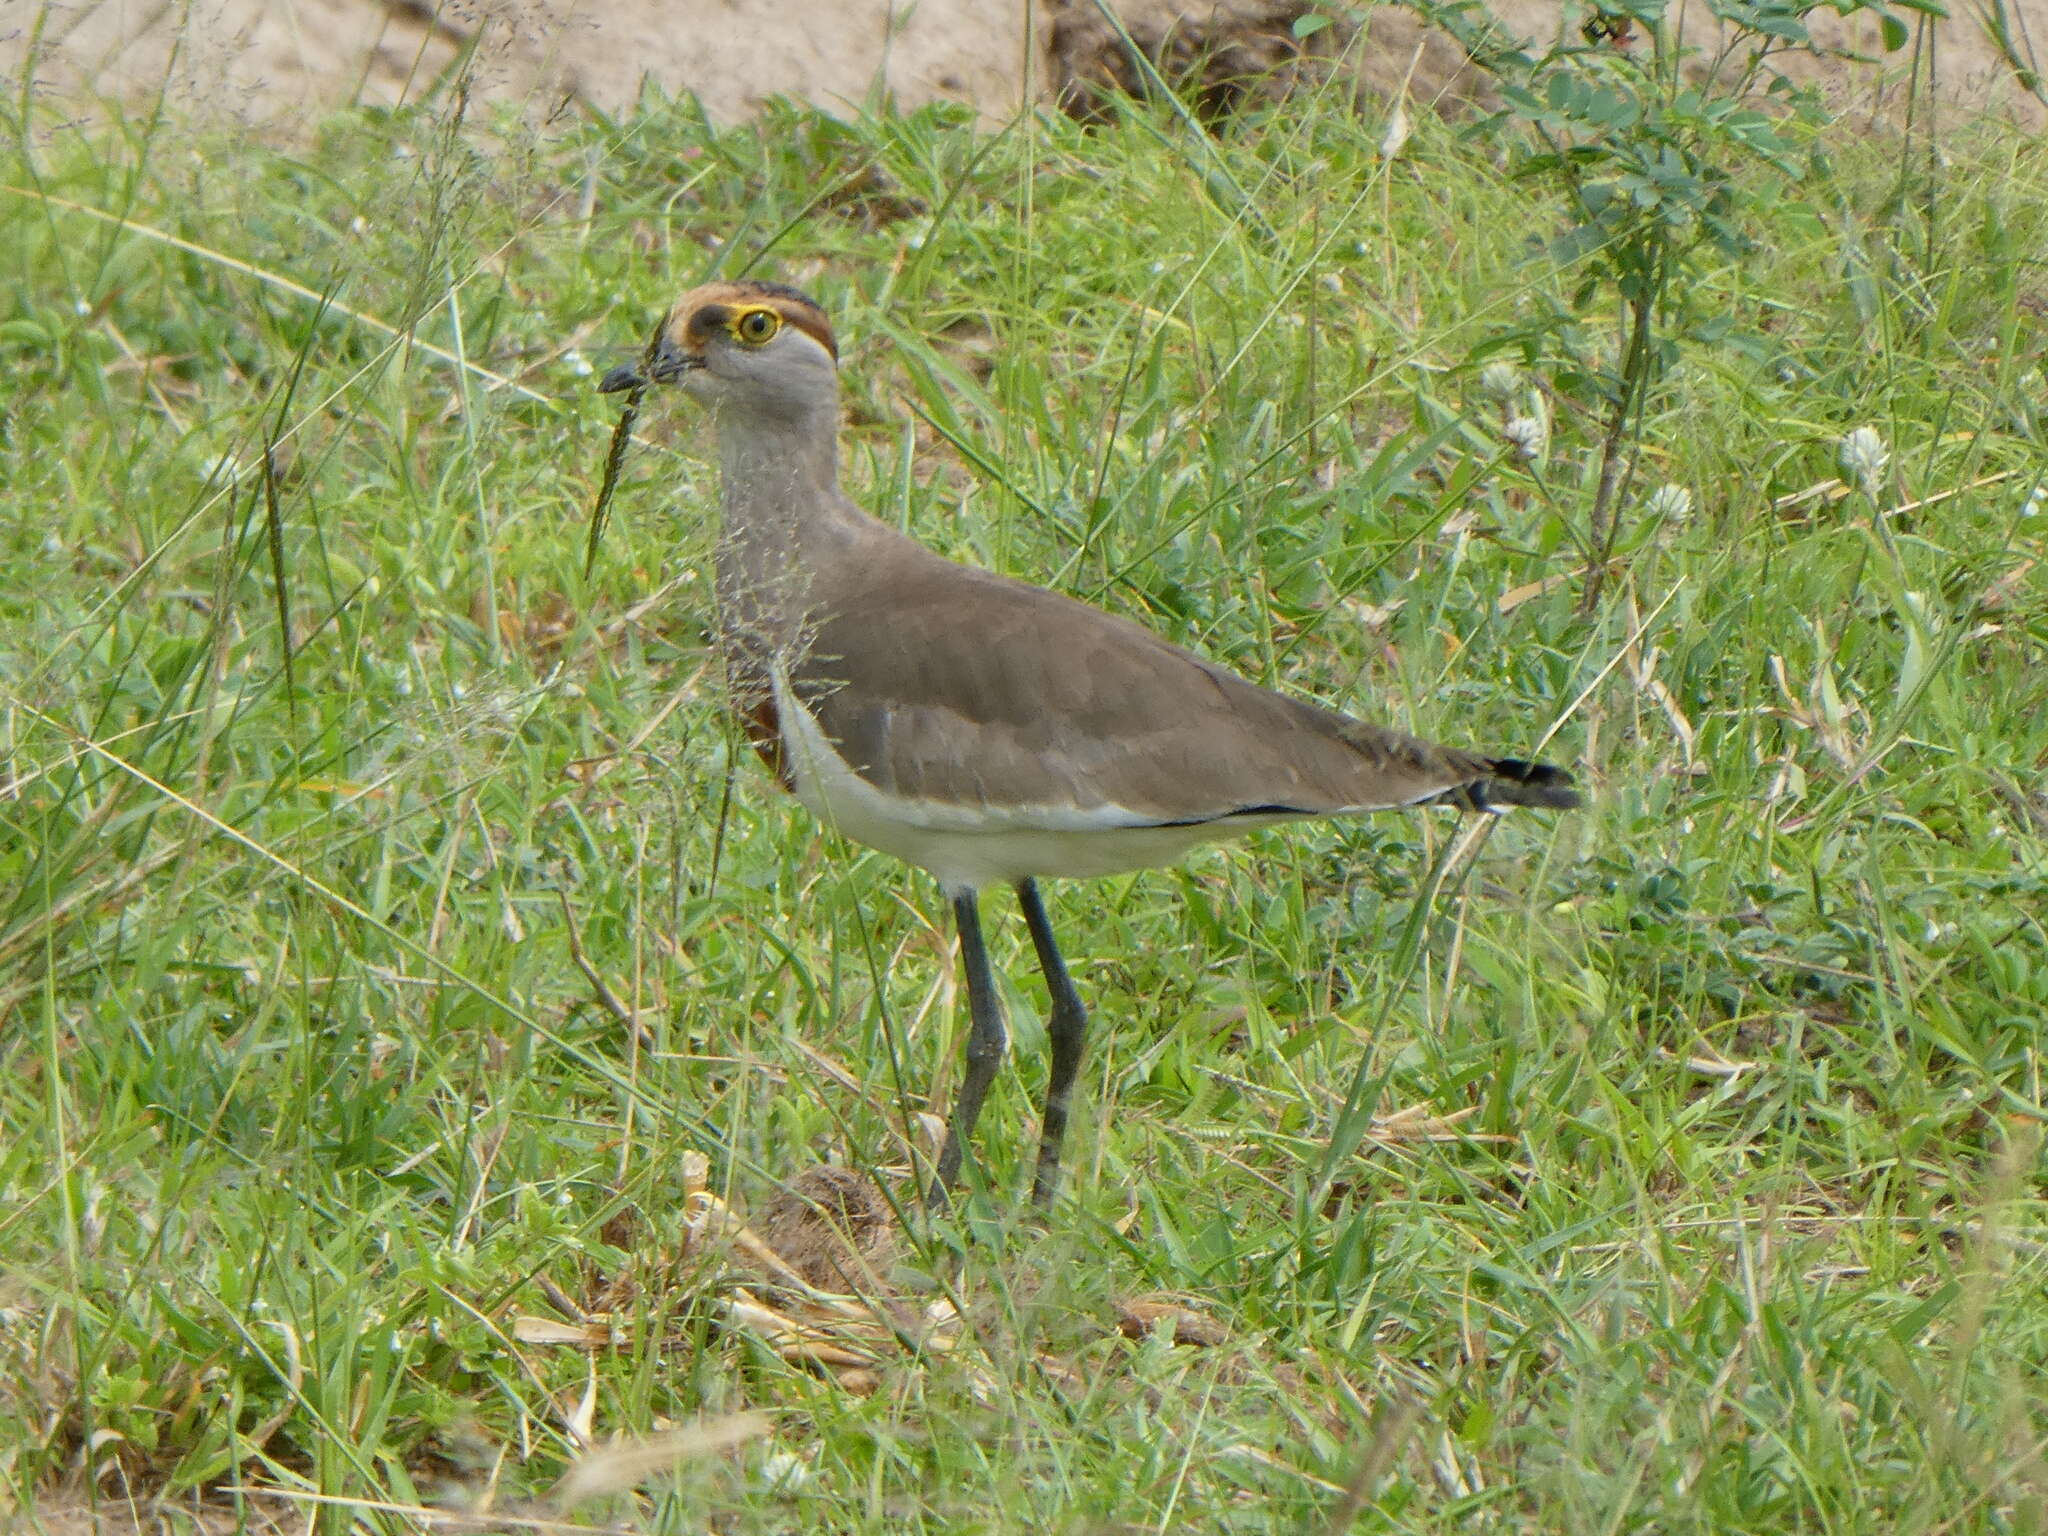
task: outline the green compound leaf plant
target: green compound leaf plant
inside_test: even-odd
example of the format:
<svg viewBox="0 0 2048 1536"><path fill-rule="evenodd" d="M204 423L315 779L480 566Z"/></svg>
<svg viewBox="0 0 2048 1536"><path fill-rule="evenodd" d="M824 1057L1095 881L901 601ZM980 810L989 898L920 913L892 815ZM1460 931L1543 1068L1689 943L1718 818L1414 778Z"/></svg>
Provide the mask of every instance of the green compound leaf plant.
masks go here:
<svg viewBox="0 0 2048 1536"><path fill-rule="evenodd" d="M1699 15L1659 0L1605 0L1565 16L1555 44L1534 52L1509 35L1479 0L1416 0L1413 8L1457 37L1471 57L1494 75L1502 106L1482 127L1505 144L1511 174L1552 189L1565 207L1566 227L1536 245L1538 254L1574 278L1567 297L1489 347L1563 345L1602 425L1598 475L1584 531L1587 565L1580 612L1594 611L1607 578L1636 464L1646 400L1685 335L1709 340L1727 333L1725 317L1696 312L1690 281L1705 258L1738 258L1746 251L1745 212L1773 181L1799 181L1818 164L1809 131L1822 117L1813 95L1795 89L1777 65L1787 53L1822 53L1807 25L1815 11L1876 14L1887 49L1903 47L1910 33L1894 9L1873 0L1709 0L1705 9L1718 24L1711 50L1689 42L1684 23ZM1572 340L1611 317L1613 346L1589 356ZM1929 15L1945 14L1933 0L1899 0L1900 6Z"/></svg>

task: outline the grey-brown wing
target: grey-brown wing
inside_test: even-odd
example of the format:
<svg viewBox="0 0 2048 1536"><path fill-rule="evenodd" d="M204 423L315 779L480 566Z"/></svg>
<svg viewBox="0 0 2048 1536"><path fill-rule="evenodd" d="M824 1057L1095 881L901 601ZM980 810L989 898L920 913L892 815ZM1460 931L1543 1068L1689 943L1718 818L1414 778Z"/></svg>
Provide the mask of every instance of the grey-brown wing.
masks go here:
<svg viewBox="0 0 2048 1536"><path fill-rule="evenodd" d="M888 794L953 807L1043 813L1049 824L1074 818L1135 824L1201 822L1237 815L1325 813L1417 803L1455 792L1493 772L1488 760L1423 742L1257 686L1130 623L1057 594L907 550L896 568L858 590L824 594L795 679L799 694L855 772Z"/></svg>

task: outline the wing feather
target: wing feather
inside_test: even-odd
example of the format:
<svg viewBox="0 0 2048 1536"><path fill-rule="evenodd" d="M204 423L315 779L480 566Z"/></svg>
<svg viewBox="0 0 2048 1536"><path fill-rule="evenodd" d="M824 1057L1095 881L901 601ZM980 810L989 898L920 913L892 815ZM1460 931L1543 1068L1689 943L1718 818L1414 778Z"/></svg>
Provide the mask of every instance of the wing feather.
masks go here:
<svg viewBox="0 0 2048 1536"><path fill-rule="evenodd" d="M1258 686L1129 622L1054 592L949 562L905 540L853 590L813 589L812 633L791 673L796 692L855 773L887 794L943 812L993 814L1009 825L1172 825L1243 816L1313 815L1411 804L1449 795L1490 774L1489 760L1428 743Z"/></svg>

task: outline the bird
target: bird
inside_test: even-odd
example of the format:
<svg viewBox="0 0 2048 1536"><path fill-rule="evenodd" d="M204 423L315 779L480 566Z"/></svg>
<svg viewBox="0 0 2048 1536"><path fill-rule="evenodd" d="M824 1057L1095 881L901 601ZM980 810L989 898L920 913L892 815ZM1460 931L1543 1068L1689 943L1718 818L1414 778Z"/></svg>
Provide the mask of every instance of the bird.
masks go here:
<svg viewBox="0 0 2048 1536"><path fill-rule="evenodd" d="M844 836L931 872L952 909L970 1013L963 1069L927 1201L946 1205L1009 1041L980 920L984 889L1013 888L1050 995L1049 1065L1031 1199L1040 1208L1053 1203L1089 1015L1056 941L1038 884L1041 879L1102 877L1170 863L1195 847L1282 823L1414 806L1575 808L1582 801L1566 769L1435 744L1254 683L1134 622L1059 592L946 558L865 511L839 484L839 348L827 311L796 287L752 279L694 286L671 307L638 361L611 369L598 384L607 393L674 385L708 410L717 443L722 527L715 546L716 639L730 704L749 742L784 789Z"/></svg>

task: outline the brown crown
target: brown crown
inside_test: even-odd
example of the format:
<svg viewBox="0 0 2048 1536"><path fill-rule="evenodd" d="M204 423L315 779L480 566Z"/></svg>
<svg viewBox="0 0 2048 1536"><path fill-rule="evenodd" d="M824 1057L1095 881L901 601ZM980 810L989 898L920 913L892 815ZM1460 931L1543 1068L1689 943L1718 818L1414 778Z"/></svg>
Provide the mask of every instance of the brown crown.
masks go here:
<svg viewBox="0 0 2048 1536"><path fill-rule="evenodd" d="M713 335L725 329L738 309L765 305L775 310L787 324L807 334L837 360L836 341L826 312L806 294L791 286L768 282L745 280L708 283L681 296L671 311L671 335L679 345L696 352Z"/></svg>

